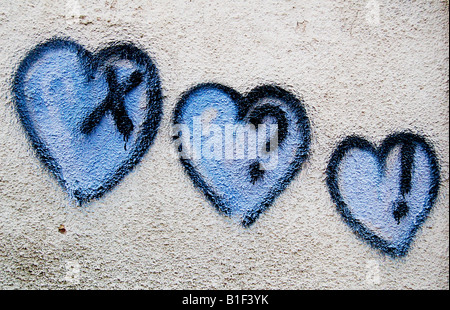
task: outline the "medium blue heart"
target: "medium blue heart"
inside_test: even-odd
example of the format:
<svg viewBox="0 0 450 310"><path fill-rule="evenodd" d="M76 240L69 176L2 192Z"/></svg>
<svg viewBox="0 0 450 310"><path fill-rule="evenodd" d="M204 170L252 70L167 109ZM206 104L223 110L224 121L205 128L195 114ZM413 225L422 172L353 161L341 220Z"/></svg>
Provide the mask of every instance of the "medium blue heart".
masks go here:
<svg viewBox="0 0 450 310"><path fill-rule="evenodd" d="M160 84L157 70L150 57L132 44L124 43L113 44L95 54L90 53L77 43L62 39L52 39L37 46L29 52L20 64L14 78L13 91L19 117L38 156L45 165L56 177L59 182L69 195L81 203L101 196L119 182L140 160L154 140L160 122L162 111L162 100Z"/></svg>
<svg viewBox="0 0 450 310"><path fill-rule="evenodd" d="M363 138L351 136L343 140L332 155L327 170L327 184L332 198L345 221L356 233L375 247L392 256L405 256L417 231L425 220L436 199L439 187L439 168L435 154L431 146L423 137L410 133L399 133L387 137L378 149Z"/></svg>
<svg viewBox="0 0 450 310"><path fill-rule="evenodd" d="M209 83L196 86L183 95L174 112L174 137L181 162L194 183L220 212L238 220L245 227L249 227L286 187L296 174L308 156L310 140L310 125L301 101L280 87L267 85L256 88L245 96L223 85Z"/></svg>

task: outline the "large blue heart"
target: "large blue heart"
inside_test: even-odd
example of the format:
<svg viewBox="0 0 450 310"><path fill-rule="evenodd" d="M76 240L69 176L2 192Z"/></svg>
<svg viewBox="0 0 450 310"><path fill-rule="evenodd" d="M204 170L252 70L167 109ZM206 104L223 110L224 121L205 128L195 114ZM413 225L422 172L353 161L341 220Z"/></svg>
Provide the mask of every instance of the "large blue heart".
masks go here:
<svg viewBox="0 0 450 310"><path fill-rule="evenodd" d="M332 198L341 214L347 223L356 233L375 247L394 257L406 254L417 230L425 220L436 199L439 186L439 168L435 154L428 142L420 136L410 133L400 133L389 136L378 149L363 138L351 136L343 140L332 155L327 170L327 184Z"/></svg>
<svg viewBox="0 0 450 310"><path fill-rule="evenodd" d="M263 86L256 88L244 97L232 89L219 84L208 83L196 86L183 95L174 112L174 135L181 162L191 179L219 211L233 218L237 218L244 227L250 226L286 187L299 170L308 155L310 140L310 125L301 101L288 92L276 86Z"/></svg>
<svg viewBox="0 0 450 310"><path fill-rule="evenodd" d="M100 196L119 182L140 160L154 140L160 122L162 111L162 97L157 69L146 53L131 44L119 43L113 44L93 55L78 44L69 40L59 39L52 39L37 46L29 52L20 64L14 79L13 89L17 110L21 121L39 158L54 175L65 190L81 203Z"/></svg>

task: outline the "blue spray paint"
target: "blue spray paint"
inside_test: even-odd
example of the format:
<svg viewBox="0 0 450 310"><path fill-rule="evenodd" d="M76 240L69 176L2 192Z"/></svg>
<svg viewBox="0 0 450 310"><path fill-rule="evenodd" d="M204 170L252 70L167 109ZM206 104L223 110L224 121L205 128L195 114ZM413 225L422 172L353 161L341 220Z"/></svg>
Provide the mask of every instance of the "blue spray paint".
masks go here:
<svg viewBox="0 0 450 310"><path fill-rule="evenodd" d="M115 43L93 55L74 41L62 39L52 39L37 46L27 54L21 63L14 78L13 90L17 110L21 121L39 158L56 177L64 189L80 203L101 196L119 182L140 160L154 140L161 119L162 109L162 97L157 69L148 55L133 45L126 43Z"/></svg>
<svg viewBox="0 0 450 310"><path fill-rule="evenodd" d="M399 133L389 136L378 149L363 138L351 136L342 141L331 157L327 170L327 183L331 196L344 219L354 231L373 246L392 256L402 256L406 254L415 235L429 213L436 199L438 192L440 175L437 160L434 152L428 142L420 136L410 133Z"/></svg>
<svg viewBox="0 0 450 310"><path fill-rule="evenodd" d="M175 131L174 139L178 142L178 152L189 148L190 156L179 155L181 162L194 183L221 213L231 217L238 218L244 227L249 227L286 187L296 174L308 156L310 140L310 125L301 101L291 94L277 86L263 86L256 88L243 97L231 88L218 84L200 84L183 95L174 112L173 125L183 124L186 130ZM254 125L247 133L262 130L259 124L274 124L278 129L277 142L270 152L272 142L270 132L258 136L259 145L267 152L276 156L277 162L268 170L267 157L260 156L250 157L251 148L245 149L245 156L241 159L237 154L235 140L227 140L227 129L234 124L234 139L239 130ZM210 156L210 145L216 146L213 152L216 156ZM212 115L205 123L205 116ZM251 143L247 136L247 146ZM209 143L215 138L217 143ZM202 137L197 136L199 132L203 133ZM226 157L231 152L232 157ZM205 127L210 127L205 132Z"/></svg>

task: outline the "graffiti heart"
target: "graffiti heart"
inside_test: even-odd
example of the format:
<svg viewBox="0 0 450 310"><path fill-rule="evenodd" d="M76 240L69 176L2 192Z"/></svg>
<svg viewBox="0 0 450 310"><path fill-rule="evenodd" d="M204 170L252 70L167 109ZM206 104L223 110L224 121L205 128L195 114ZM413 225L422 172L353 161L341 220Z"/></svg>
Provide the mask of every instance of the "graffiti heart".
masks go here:
<svg viewBox="0 0 450 310"><path fill-rule="evenodd" d="M101 196L115 185L136 165L153 142L161 119L162 109L162 99L160 83L156 67L147 54L133 45L126 43L114 43L93 55L74 41L62 39L52 39L37 46L29 52L20 64L14 78L13 89L18 114L32 145L43 163L56 177L59 182L69 195L81 203Z"/></svg>
<svg viewBox="0 0 450 310"><path fill-rule="evenodd" d="M327 184L332 198L336 204L339 211L347 223L356 233L375 247L392 256L402 256L406 254L415 235L429 213L436 199L440 182L439 169L435 153L425 139L412 133L398 133L387 137L378 149L363 138L351 136L343 140L332 155L327 170Z"/></svg>
<svg viewBox="0 0 450 310"><path fill-rule="evenodd" d="M195 186L199 188L210 201L221 213L236 219L245 227L250 226L286 187L296 174L308 155L310 140L310 125L302 102L290 93L277 86L266 85L255 88L245 96L223 85L210 83L196 86L184 94L178 103L173 115L174 129L174 138L181 162Z"/></svg>

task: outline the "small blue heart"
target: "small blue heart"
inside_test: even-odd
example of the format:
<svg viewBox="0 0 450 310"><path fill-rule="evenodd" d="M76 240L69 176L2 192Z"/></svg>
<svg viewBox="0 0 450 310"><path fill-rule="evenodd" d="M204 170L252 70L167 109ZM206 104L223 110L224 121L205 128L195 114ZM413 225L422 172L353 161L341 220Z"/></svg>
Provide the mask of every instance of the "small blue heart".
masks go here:
<svg viewBox="0 0 450 310"><path fill-rule="evenodd" d="M77 43L62 39L52 39L37 46L27 54L17 70L14 80L13 89L17 110L21 121L39 158L54 175L70 196L82 202L99 197L119 182L140 160L154 140L160 122L162 111L162 99L159 79L156 67L145 53L131 44L120 43L111 45L94 55L90 53Z"/></svg>
<svg viewBox="0 0 450 310"><path fill-rule="evenodd" d="M331 196L343 218L354 231L373 246L392 256L402 256L406 254L415 235L429 213L436 199L438 191L440 174L436 156L430 145L420 136L410 133L399 133L387 137L379 148L359 137L351 136L342 141L331 157L327 170L327 183Z"/></svg>
<svg viewBox="0 0 450 310"><path fill-rule="evenodd" d="M222 85L209 83L198 85L183 95L174 112L174 139L176 140L181 162L196 187L200 189L218 210L228 216L238 219L244 227L250 226L286 187L296 174L307 157L309 152L310 136L309 121L301 101L288 92L276 86L263 86L256 88L244 97L232 89Z"/></svg>

